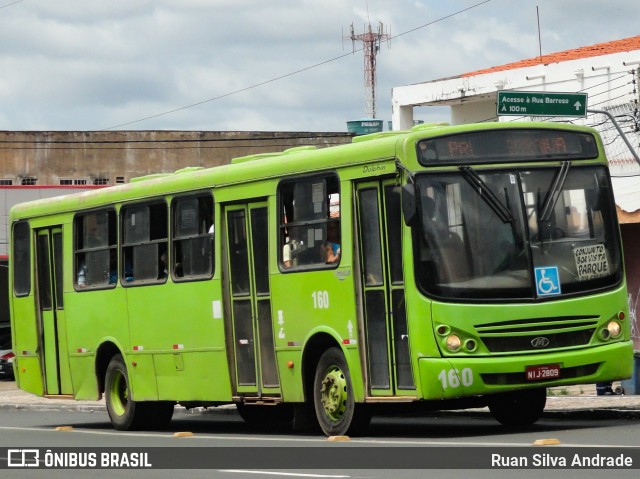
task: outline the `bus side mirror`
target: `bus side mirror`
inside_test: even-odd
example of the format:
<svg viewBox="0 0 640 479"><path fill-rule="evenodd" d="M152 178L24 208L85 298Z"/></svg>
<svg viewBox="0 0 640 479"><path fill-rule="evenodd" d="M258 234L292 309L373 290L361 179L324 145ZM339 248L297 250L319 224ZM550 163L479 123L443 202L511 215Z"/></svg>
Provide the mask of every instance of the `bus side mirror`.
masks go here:
<svg viewBox="0 0 640 479"><path fill-rule="evenodd" d="M416 197L417 187L413 184L407 184L402 186L402 209L404 220L406 225L411 227L415 226L419 217L418 212L418 205L416 201Z"/></svg>

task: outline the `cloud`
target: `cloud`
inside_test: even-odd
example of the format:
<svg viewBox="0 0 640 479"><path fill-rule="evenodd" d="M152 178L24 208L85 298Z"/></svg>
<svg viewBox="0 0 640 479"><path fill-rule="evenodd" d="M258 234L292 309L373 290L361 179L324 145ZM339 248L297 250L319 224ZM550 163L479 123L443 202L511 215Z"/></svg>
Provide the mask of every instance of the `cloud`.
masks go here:
<svg viewBox="0 0 640 479"><path fill-rule="evenodd" d="M383 44L377 58L377 109L381 118L389 119L392 87L436 79L534 56L538 52L536 6L540 9L542 44L545 53L636 35L640 5L619 0L604 3L596 0L539 0L535 3L495 0L438 22L453 13L476 5L479 0L400 0L396 1L292 0L150 0L95 2L80 0L31 0L0 10L0 129L91 130L125 124L128 129L346 130L345 121L363 116L365 92L362 51L351 54L351 42L343 39L352 23L357 33L363 32L368 20L375 29L381 20L393 37L389 48Z"/></svg>

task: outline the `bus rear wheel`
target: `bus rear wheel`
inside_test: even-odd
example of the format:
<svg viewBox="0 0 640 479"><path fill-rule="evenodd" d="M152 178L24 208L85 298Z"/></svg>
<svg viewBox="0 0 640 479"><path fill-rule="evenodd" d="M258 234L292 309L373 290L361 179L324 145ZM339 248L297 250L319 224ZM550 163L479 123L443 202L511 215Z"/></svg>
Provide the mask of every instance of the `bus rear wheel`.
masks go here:
<svg viewBox="0 0 640 479"><path fill-rule="evenodd" d="M365 432L369 424L371 417L370 413L363 405L355 403L351 377L345 357L338 348L333 347L326 350L320 358L315 372L313 395L315 411L321 429L327 436L344 435L359 435Z"/></svg>
<svg viewBox="0 0 640 479"><path fill-rule="evenodd" d="M541 416L546 404L546 388L539 388L539 389L515 391L494 396L489 399L489 409L493 417L504 426L511 427L521 427L528 426L536 422Z"/></svg>
<svg viewBox="0 0 640 479"><path fill-rule="evenodd" d="M149 427L154 428L160 428L166 426L171 420L174 409L174 403L166 401L146 402L136 402L131 399L131 390L126 366L122 356L118 354L111 359L106 371L105 382L105 395L107 410L113 427L118 430L135 430Z"/></svg>

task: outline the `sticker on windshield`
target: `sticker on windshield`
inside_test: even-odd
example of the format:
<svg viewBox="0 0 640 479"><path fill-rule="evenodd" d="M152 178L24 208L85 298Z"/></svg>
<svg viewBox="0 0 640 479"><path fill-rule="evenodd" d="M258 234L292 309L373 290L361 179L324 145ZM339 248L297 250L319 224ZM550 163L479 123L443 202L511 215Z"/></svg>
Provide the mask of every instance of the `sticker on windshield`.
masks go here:
<svg viewBox="0 0 640 479"><path fill-rule="evenodd" d="M579 279L580 281L584 281L595 278L606 276L610 274L608 262L606 253L605 246L601 244L596 245L577 247L573 249L574 256Z"/></svg>
<svg viewBox="0 0 640 479"><path fill-rule="evenodd" d="M554 267L541 267L535 268L535 276L537 292L538 296L545 296L561 294L559 272L557 267L553 266Z"/></svg>

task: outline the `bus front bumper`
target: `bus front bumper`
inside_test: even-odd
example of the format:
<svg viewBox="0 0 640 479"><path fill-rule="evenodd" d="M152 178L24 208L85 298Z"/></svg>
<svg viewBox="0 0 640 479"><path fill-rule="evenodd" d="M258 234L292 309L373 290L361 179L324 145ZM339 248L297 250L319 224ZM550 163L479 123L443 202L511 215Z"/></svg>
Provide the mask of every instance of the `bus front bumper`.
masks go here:
<svg viewBox="0 0 640 479"><path fill-rule="evenodd" d="M542 354L503 357L476 357L420 358L418 362L422 395L422 399L429 400L448 399L497 393L512 390L528 388L553 387L574 384L582 384L627 379L633 374L633 342L628 341L581 350L557 352Z"/></svg>

